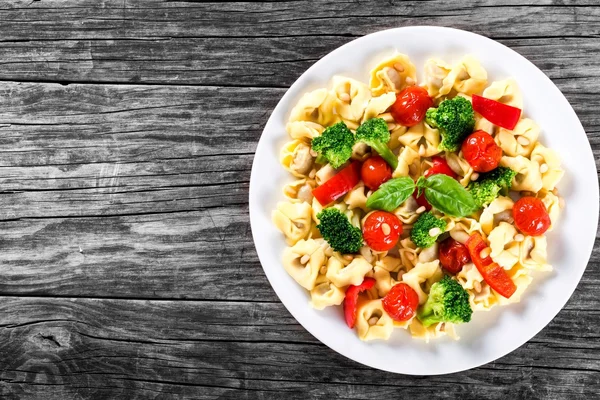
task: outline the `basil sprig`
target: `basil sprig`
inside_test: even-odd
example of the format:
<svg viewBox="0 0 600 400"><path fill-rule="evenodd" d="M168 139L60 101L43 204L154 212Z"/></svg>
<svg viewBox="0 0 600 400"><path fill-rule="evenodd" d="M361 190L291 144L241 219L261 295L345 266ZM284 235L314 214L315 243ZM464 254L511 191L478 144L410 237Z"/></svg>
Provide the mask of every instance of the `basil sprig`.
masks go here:
<svg viewBox="0 0 600 400"><path fill-rule="evenodd" d="M401 177L388 180L383 184L367 199L366 206L372 209L384 210L390 212L398 207L412 195L416 186L413 180L409 177Z"/></svg>
<svg viewBox="0 0 600 400"><path fill-rule="evenodd" d="M426 200L434 207L445 214L456 217L462 217L467 216L475 212L478 208L471 194L458 182L454 179L444 174L435 174L427 178L421 177L417 180L417 185L419 192L424 191Z"/></svg>

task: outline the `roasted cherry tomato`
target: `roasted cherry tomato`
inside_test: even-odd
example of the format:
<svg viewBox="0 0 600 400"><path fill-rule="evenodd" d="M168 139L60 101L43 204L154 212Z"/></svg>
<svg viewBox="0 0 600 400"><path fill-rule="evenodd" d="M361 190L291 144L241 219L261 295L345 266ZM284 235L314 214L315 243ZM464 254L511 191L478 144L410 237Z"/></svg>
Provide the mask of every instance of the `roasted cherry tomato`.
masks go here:
<svg viewBox="0 0 600 400"><path fill-rule="evenodd" d="M397 94L395 103L392 106L390 112L397 123L409 127L418 124L425 116L427 110L433 105L433 101L428 94L427 90L419 86L409 86Z"/></svg>
<svg viewBox="0 0 600 400"><path fill-rule="evenodd" d="M334 176L312 191L313 196L317 199L322 206L325 206L350 191L360 180L360 171L361 167L360 162L354 160L351 164L344 168Z"/></svg>
<svg viewBox="0 0 600 400"><path fill-rule="evenodd" d="M406 321L413 317L419 304L419 298L415 290L405 283L398 283L392 287L386 296L382 300L383 307L387 314L393 319L397 321Z"/></svg>
<svg viewBox="0 0 600 400"><path fill-rule="evenodd" d="M488 247L479 233L475 231L469 238L465 244L469 252L472 261L480 273L487 284L499 294L506 298L510 298L516 290L516 285L504 269L492 260L491 256L482 257L481 252Z"/></svg>
<svg viewBox="0 0 600 400"><path fill-rule="evenodd" d="M544 233L549 229L551 222L549 215L544 204L540 199L533 197L522 197L513 205L513 216L516 227L525 234L531 236L538 236Z"/></svg>
<svg viewBox="0 0 600 400"><path fill-rule="evenodd" d="M357 307L358 297L360 293L373 287L375 283L375 279L367 277L363 281L360 285L352 285L347 288L343 304L344 313L346 322L349 327L352 328L354 327L356 321Z"/></svg>
<svg viewBox="0 0 600 400"><path fill-rule="evenodd" d="M478 130L466 138L462 145L462 152L465 159L473 168L477 172L489 172L497 167L502 156L502 150L494 141L491 135L482 130Z"/></svg>
<svg viewBox="0 0 600 400"><path fill-rule="evenodd" d="M363 237L367 245L372 249L376 251L385 251L389 250L396 245L403 230L401 221L393 214L385 211L374 211L367 216L363 226Z"/></svg>
<svg viewBox="0 0 600 400"><path fill-rule="evenodd" d="M425 178L435 174L443 174L455 178L457 177L457 174L450 168L445 159L439 156L432 156L432 163L433 163L432 167L427 170L424 174Z"/></svg>
<svg viewBox="0 0 600 400"><path fill-rule="evenodd" d="M439 259L441 264L444 269L453 274L456 274L462 270L463 266L471 261L468 249L461 243L450 237L440 242L439 248Z"/></svg>
<svg viewBox="0 0 600 400"><path fill-rule="evenodd" d="M392 170L388 163L384 159L379 156L373 156L366 160L361 167L361 177L365 185L370 189L374 191L382 184L392 178Z"/></svg>

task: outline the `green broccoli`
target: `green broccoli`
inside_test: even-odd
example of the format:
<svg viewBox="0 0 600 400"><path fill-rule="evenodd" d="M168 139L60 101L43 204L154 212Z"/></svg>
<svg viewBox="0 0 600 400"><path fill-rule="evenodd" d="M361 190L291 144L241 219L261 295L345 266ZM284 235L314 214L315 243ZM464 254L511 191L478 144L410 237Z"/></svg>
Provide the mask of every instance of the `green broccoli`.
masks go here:
<svg viewBox="0 0 600 400"><path fill-rule="evenodd" d="M426 327L438 322L462 323L470 321L473 311L469 302L469 295L465 289L456 281L447 276L440 281L435 283L431 286L428 299L417 311L417 316L421 323Z"/></svg>
<svg viewBox="0 0 600 400"><path fill-rule="evenodd" d="M502 190L507 191L511 187L513 178L516 176L516 172L506 167L499 167L485 174L481 174L479 179L476 181L471 181L467 187L476 203L479 208L486 206L496 198Z"/></svg>
<svg viewBox="0 0 600 400"><path fill-rule="evenodd" d="M438 147L440 150L451 151L456 151L460 149L463 139L472 132L475 123L474 114L471 102L464 97L459 96L442 101L437 108L429 108L426 113L426 122L433 127L439 129L442 139Z"/></svg>
<svg viewBox="0 0 600 400"><path fill-rule="evenodd" d="M439 235L445 231L447 224L445 221L436 217L430 212L426 212L421 214L414 224L410 232L410 238L417 247L426 248L431 247L436 241ZM429 232L435 228L439 228L439 233L432 236Z"/></svg>
<svg viewBox="0 0 600 400"><path fill-rule="evenodd" d="M352 155L352 148L355 142L354 136L344 122L340 122L325 129L320 136L313 138L311 145L313 150L320 154L316 160L323 165L327 160L333 168L338 168L344 164Z"/></svg>
<svg viewBox="0 0 600 400"><path fill-rule="evenodd" d="M390 135L387 124L382 118L373 118L360 125L356 131L356 141L363 142L373 149L395 170L398 164L397 156L390 150L387 144L390 139Z"/></svg>
<svg viewBox="0 0 600 400"><path fill-rule="evenodd" d="M346 215L336 208L330 207L323 210L316 215L320 222L317 226L321 234L331 247L334 250L344 254L355 253L363 246L363 239L361 229L352 225Z"/></svg>

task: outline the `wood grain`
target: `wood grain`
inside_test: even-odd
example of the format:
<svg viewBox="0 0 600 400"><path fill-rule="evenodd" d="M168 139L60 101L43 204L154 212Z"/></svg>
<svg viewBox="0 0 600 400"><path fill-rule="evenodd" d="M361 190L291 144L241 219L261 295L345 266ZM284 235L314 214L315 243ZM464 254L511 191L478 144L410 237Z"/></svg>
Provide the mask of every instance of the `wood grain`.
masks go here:
<svg viewBox="0 0 600 400"><path fill-rule="evenodd" d="M413 377L383 373L348 360L319 343L289 315L268 284L254 249L248 218L248 186L253 155L264 124L280 97L305 69L332 50L360 36L386 28L410 25L441 25L465 29L494 38L522 54L544 71L565 94L583 123L600 169L600 6L596 0L358 1L215 2L154 0L13 0L0 3L0 348L0 399L352 399L381 398L592 399L600 392L600 348L598 344L600 253L597 243L587 269L572 299L545 329L521 348L490 364L462 373L433 377Z"/></svg>

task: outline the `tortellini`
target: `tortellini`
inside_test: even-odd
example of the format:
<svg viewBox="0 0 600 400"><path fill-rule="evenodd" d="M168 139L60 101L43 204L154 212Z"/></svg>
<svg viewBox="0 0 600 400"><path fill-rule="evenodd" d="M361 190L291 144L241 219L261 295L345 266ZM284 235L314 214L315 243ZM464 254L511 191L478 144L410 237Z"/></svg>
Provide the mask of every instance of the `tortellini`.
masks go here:
<svg viewBox="0 0 600 400"><path fill-rule="evenodd" d="M336 103L336 96L331 92L326 89L318 89L311 92L304 94L297 104L292 110L290 115L289 122L304 121L312 122L324 126L329 126L339 121L339 116L334 111Z"/></svg>
<svg viewBox="0 0 600 400"><path fill-rule="evenodd" d="M500 224L491 231L488 237L490 245L491 251L490 255L493 261L505 269L510 269L519 261L520 251L520 243L515 241L515 236L518 234L516 228L511 224L504 222L500 222Z"/></svg>
<svg viewBox="0 0 600 400"><path fill-rule="evenodd" d="M371 89L373 96L379 96L388 92L399 92L407 86L415 85L416 81L416 68L407 55L402 54L397 54L384 60L372 69L370 73L370 80L369 85Z"/></svg>
<svg viewBox="0 0 600 400"><path fill-rule="evenodd" d="M484 208L479 221L483 232L488 236L494 228L498 225L500 221L512 222L512 210L514 203L510 197L499 196L486 207Z"/></svg>
<svg viewBox="0 0 600 400"><path fill-rule="evenodd" d="M333 76L333 90L336 95L335 109L342 119L355 122L361 120L365 111L366 106L371 98L370 88L365 84L353 79L341 76Z"/></svg>
<svg viewBox="0 0 600 400"><path fill-rule="evenodd" d="M442 278L443 274L438 260L429 262L423 263L417 263L414 268L402 275L403 282L410 286L417 294L419 298L419 304L424 304L428 296L421 285L425 283L429 286Z"/></svg>
<svg viewBox="0 0 600 400"><path fill-rule="evenodd" d="M391 335L394 327L394 322L383 308L382 300L380 299L366 301L359 305L356 320L356 327L359 338L366 341L377 339L387 340Z"/></svg>
<svg viewBox="0 0 600 400"><path fill-rule="evenodd" d="M443 61L435 58L433 58L426 61L424 68L424 73L425 87L427 90L430 97L435 98L447 95L452 90L453 84L450 80L446 79L452 68Z"/></svg>
<svg viewBox="0 0 600 400"><path fill-rule="evenodd" d="M409 128L403 135L398 138L398 141L403 145L409 147L416 152L421 157L430 157L439 153L440 153L438 146L440 142L440 135L437 129L433 129L423 121Z"/></svg>
<svg viewBox="0 0 600 400"><path fill-rule="evenodd" d="M361 209L365 212L367 209L366 204L367 198L367 194L369 191L369 189L365 187L364 183L361 182L354 188L346 194L343 200L347 205L349 209L353 209L357 208Z"/></svg>
<svg viewBox="0 0 600 400"><path fill-rule="evenodd" d="M310 146L299 140L295 140L286 144L282 149L280 156L280 162L285 168L295 176L300 178L308 176L313 167L314 159L312 155Z"/></svg>
<svg viewBox="0 0 600 400"><path fill-rule="evenodd" d="M370 119L377 117L386 112L392 104L394 104L396 97L395 93L392 92L383 94L377 97L373 97L368 103L364 113L363 122Z"/></svg>
<svg viewBox="0 0 600 400"><path fill-rule="evenodd" d="M403 148L398 157L398 165L393 174L393 178L404 176L411 176L415 181L421 174L421 159L418 152L407 146Z"/></svg>
<svg viewBox="0 0 600 400"><path fill-rule="evenodd" d="M537 237L526 236L524 240L520 243L519 256L519 260L520 264L529 269L534 270L549 271L553 268L547 262L547 241L545 236L535 236Z"/></svg>
<svg viewBox="0 0 600 400"><path fill-rule="evenodd" d="M310 292L311 299L310 301L310 305L317 310L321 310L327 307L342 304L345 297L345 292L343 289L339 288L325 278L320 280L317 277L317 281L314 287Z"/></svg>
<svg viewBox="0 0 600 400"><path fill-rule="evenodd" d="M286 202L281 202L277 204L277 209L272 212L272 220L275 225L285 236L289 245L294 245L300 240L306 237L311 228L312 207L307 202L298 202L294 203Z"/></svg>
<svg viewBox="0 0 600 400"><path fill-rule="evenodd" d="M295 121L293 122L289 122L286 126L286 130L290 136L294 139L303 140L309 142L314 138L318 136L323 132L325 128L323 126L313 122L307 121Z"/></svg>
<svg viewBox="0 0 600 400"><path fill-rule="evenodd" d="M526 157L530 156L539 136L540 130L539 126L529 118L525 118L520 120L512 131L500 127L496 136L496 141L506 155L513 157L520 155Z"/></svg>
<svg viewBox="0 0 600 400"><path fill-rule="evenodd" d="M476 58L470 55L467 55L456 65L452 69L445 80L452 82L452 86L457 92L469 95L481 93L487 84L487 72Z"/></svg>
<svg viewBox="0 0 600 400"><path fill-rule="evenodd" d="M299 284L307 290L313 290L320 269L325 263L325 256L323 248L314 240L310 239L308 240L301 240L293 246L285 249L283 257L283 266L290 276Z"/></svg>
<svg viewBox="0 0 600 400"><path fill-rule="evenodd" d="M523 102L521 93L517 83L513 78L494 82L483 91L483 97L491 99L523 110Z"/></svg>
<svg viewBox="0 0 600 400"><path fill-rule="evenodd" d="M317 186L315 180L303 178L295 181L284 186L284 190L283 191L285 196L292 200L297 200L306 202L310 204L313 199L312 190Z"/></svg>
<svg viewBox="0 0 600 400"><path fill-rule="evenodd" d="M542 189L543 185L542 178L538 164L534 161L532 161L522 156L511 157L503 156L500 162L500 166L508 167L517 172L517 174L513 180L511 190L520 191L527 191L536 193Z"/></svg>
<svg viewBox="0 0 600 400"><path fill-rule="evenodd" d="M342 287L350 285L359 285L363 280L366 274L373 269L373 266L361 256L357 256L348 265L344 265L344 263L335 257L330 258L327 264L327 270L326 277L338 287Z"/></svg>
<svg viewBox="0 0 600 400"><path fill-rule="evenodd" d="M564 174L564 170L561 169L559 156L555 151L544 146L538 142L535 145L531 154L531 160L537 163L541 174L542 184L542 188L548 191L553 190L558 182L560 181Z"/></svg>
<svg viewBox="0 0 600 400"><path fill-rule="evenodd" d="M457 154L453 152L446 152L446 161L451 169L458 175L461 177L459 181L462 185L467 185L474 171L470 164L462 157L462 153Z"/></svg>

